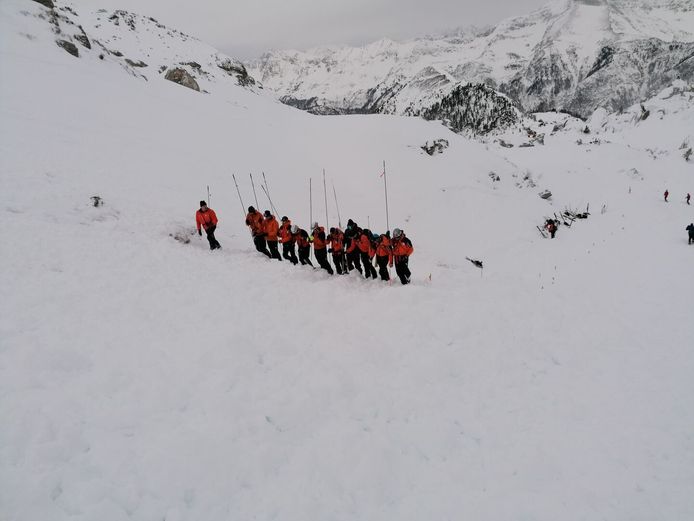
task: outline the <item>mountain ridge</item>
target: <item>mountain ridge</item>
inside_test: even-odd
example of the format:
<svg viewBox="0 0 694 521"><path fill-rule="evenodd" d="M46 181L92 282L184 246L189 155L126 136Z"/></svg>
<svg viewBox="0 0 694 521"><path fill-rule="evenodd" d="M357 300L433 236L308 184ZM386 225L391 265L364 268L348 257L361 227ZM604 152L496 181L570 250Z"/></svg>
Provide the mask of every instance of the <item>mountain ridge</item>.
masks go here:
<svg viewBox="0 0 694 521"><path fill-rule="evenodd" d="M375 113L404 114L421 110L437 102L460 83L484 83L511 97L526 111L555 109L571 111L587 118L599 106L618 111L669 85L673 79L694 77L694 65L688 62L694 51L694 0L663 0L655 2L632 0L557 0L525 15L504 20L490 29L463 31L463 36L420 38L399 43L386 38L361 47L320 47L304 51L272 51L247 65L250 72L285 103L316 113ZM598 72L599 60L607 55L618 57L601 64L600 82L624 89L606 97L604 90L592 84L599 78L584 82ZM679 45L677 60L668 60L672 44ZM422 81L422 75L429 77L431 81Z"/></svg>

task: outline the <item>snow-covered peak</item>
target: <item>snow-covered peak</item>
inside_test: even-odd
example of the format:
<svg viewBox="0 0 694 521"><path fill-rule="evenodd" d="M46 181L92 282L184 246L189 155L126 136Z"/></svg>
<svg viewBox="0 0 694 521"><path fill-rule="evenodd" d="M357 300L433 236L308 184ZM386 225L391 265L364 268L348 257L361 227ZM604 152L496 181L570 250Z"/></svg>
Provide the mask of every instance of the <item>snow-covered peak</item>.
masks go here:
<svg viewBox="0 0 694 521"><path fill-rule="evenodd" d="M223 53L194 37L164 25L154 18L122 10L93 9L86 3L48 2L44 3L53 6L21 11L22 16L43 21L44 28L36 26L34 30L42 40L52 40L78 59L98 60L106 66L118 66L133 76L149 81L167 79L172 71L184 71L189 79L188 84L203 92L224 95L231 88L239 86L255 90L255 81L247 72L242 62Z"/></svg>
<svg viewBox="0 0 694 521"><path fill-rule="evenodd" d="M556 0L528 14L504 20L491 29L410 40L398 43L385 39L359 47L335 47L295 51L274 51L249 64L250 72L285 102L320 113L382 112L405 113L415 105L428 106L460 83L472 82L489 84L507 94L528 110L555 108L570 110L588 116L597 106L606 106L609 110L626 106L660 89L677 77L688 78L693 74L691 67L679 62L694 50L694 0ZM585 81L600 69L598 87ZM424 85L417 80L424 75L440 79ZM606 83L614 93L606 97L601 85ZM668 44L682 45L673 53Z"/></svg>

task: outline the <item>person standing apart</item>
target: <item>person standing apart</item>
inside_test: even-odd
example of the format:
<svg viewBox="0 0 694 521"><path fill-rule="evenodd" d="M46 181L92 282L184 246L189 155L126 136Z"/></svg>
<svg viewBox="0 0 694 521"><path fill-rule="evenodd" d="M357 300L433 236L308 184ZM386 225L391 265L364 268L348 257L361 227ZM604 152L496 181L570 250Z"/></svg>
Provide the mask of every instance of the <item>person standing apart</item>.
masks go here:
<svg viewBox="0 0 694 521"><path fill-rule="evenodd" d="M196 222L198 234L202 235L201 227L205 230L210 247L210 250L220 249L221 245L216 239L214 235L218 221L216 214L213 210L207 207L207 203L204 200L200 202L200 208L196 213Z"/></svg>

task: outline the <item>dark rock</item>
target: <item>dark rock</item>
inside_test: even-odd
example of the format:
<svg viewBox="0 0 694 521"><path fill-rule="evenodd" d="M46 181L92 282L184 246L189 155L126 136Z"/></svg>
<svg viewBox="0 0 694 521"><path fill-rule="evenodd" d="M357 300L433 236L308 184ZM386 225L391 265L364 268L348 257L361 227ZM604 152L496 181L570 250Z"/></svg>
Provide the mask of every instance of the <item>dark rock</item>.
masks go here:
<svg viewBox="0 0 694 521"><path fill-rule="evenodd" d="M168 71L165 76L165 79L181 85L199 92L200 90L199 86L195 80L186 70L180 68L176 68Z"/></svg>
<svg viewBox="0 0 694 521"><path fill-rule="evenodd" d="M430 146L428 141L425 145L421 147L427 154L431 156L435 154L443 153L444 150L449 147L449 142L445 139L435 139Z"/></svg>
<svg viewBox="0 0 694 521"><path fill-rule="evenodd" d="M527 148L534 147L534 144L532 143L527 143L527 142L519 145L519 148Z"/></svg>
<svg viewBox="0 0 694 521"><path fill-rule="evenodd" d="M230 58L226 57L217 59L217 66L231 76L236 76L238 84L242 86L250 86L255 84L255 79L249 75L245 67L242 63L233 61Z"/></svg>
<svg viewBox="0 0 694 521"><path fill-rule="evenodd" d="M513 148L514 146L513 144L505 142L503 139L499 139L499 145L505 148Z"/></svg>
<svg viewBox="0 0 694 521"><path fill-rule="evenodd" d="M57 40L56 43L58 46L62 48L70 54L76 57L79 57L79 52L77 47L71 42L64 40Z"/></svg>
<svg viewBox="0 0 694 521"><path fill-rule="evenodd" d="M133 67L147 67L148 65L144 62L140 60L136 62L127 58L125 60L127 64Z"/></svg>
<svg viewBox="0 0 694 521"><path fill-rule="evenodd" d="M91 43L89 39L81 25L79 26L78 26L81 32L80 34L77 34L73 36L74 39L78 41L81 45L88 49L91 49Z"/></svg>
<svg viewBox="0 0 694 521"><path fill-rule="evenodd" d="M33 0L36 2L50 9L52 9L54 8L54 4L52 0Z"/></svg>
<svg viewBox="0 0 694 521"><path fill-rule="evenodd" d="M119 51L110 51L112 55L113 55L117 57L122 57L123 55L124 54Z"/></svg>

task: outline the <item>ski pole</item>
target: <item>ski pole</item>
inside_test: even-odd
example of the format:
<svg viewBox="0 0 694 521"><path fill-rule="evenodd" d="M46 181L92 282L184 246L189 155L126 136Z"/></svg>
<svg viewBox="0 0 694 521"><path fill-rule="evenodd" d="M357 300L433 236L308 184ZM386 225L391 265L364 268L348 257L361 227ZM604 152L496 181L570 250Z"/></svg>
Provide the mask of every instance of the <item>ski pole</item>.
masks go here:
<svg viewBox="0 0 694 521"><path fill-rule="evenodd" d="M386 163L384 159L383 164L383 176L384 180L385 200L386 221L387 225L387 231L390 231L389 224L389 220L388 197L387 184Z"/></svg>
<svg viewBox="0 0 694 521"><path fill-rule="evenodd" d="M257 196L255 188L253 179L252 174L249 174L251 180L253 191L254 196L256 204L257 210L260 211L260 208L258 203Z"/></svg>
<svg viewBox="0 0 694 521"><path fill-rule="evenodd" d="M245 220L246 214L246 212L244 203L243 203L238 184L234 174L232 174L233 179L236 187L240 202L242 211L242 215L243 215ZM251 230L249 228L249 232L251 236L253 235Z"/></svg>
<svg viewBox="0 0 694 521"><path fill-rule="evenodd" d="M334 195L336 206L338 217L338 224L340 229L342 229L341 221L341 217L339 207L338 200L336 194L335 186L333 180L332 184Z"/></svg>
<svg viewBox="0 0 694 521"><path fill-rule="evenodd" d="M273 204L268 192L265 186L261 185L261 188L264 192L269 201L271 208L272 208L275 215L279 215Z"/></svg>
<svg viewBox="0 0 694 521"><path fill-rule="evenodd" d="M312 216L312 178L310 178L309 181L309 190L310 210L310 221L309 228L312 234L313 219ZM311 257L313 257L313 253L312 249L310 249Z"/></svg>
<svg viewBox="0 0 694 521"><path fill-rule="evenodd" d="M236 187L240 202L243 215L245 219L246 213L245 206L242 200L242 199L237 181L235 177L235 174L231 174L234 181Z"/></svg>
<svg viewBox="0 0 694 521"><path fill-rule="evenodd" d="M269 190L269 186L267 182L266 177L264 172L262 172L262 174L265 186L266 194L270 203L271 206L277 217L278 215L279 217L279 213L274 206L273 202L272 202Z"/></svg>
<svg viewBox="0 0 694 521"><path fill-rule="evenodd" d="M209 185L207 185L207 201L208 207L211 206L211 199Z"/></svg>
<svg viewBox="0 0 694 521"><path fill-rule="evenodd" d="M323 169L323 174L324 194L325 209L326 215L326 230L329 230L328 209L327 204L327 193L326 186L325 169Z"/></svg>

